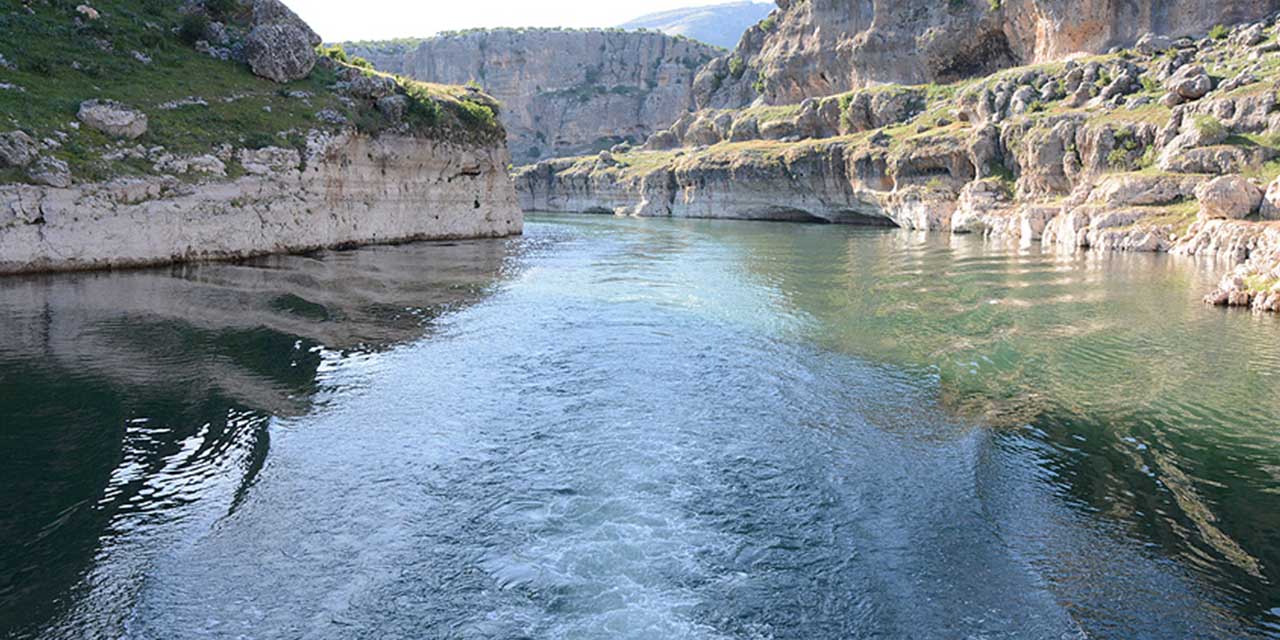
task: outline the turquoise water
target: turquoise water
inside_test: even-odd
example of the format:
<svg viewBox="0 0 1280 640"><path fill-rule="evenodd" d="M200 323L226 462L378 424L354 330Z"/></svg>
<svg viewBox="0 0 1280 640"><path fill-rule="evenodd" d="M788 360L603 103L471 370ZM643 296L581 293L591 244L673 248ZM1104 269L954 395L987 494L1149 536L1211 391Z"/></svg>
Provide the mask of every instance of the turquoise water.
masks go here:
<svg viewBox="0 0 1280 640"><path fill-rule="evenodd" d="M1022 253L967 238L818 225L549 217L531 219L523 239L412 245L171 269L0 280L0 483L0 636L22 638L1280 638L1280 435L1280 319L1205 307L1197 301L1221 267L1160 256Z"/></svg>

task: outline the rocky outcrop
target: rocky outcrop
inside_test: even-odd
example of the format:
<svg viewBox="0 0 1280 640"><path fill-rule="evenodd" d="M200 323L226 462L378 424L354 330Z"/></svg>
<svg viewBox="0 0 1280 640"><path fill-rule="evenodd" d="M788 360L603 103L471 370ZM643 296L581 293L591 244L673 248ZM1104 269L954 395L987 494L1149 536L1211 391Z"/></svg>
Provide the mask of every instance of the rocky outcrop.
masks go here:
<svg viewBox="0 0 1280 640"><path fill-rule="evenodd" d="M0 273L74 270L148 265L194 260L223 259L333 247L427 239L496 237L519 233L523 222L506 169L508 154L500 144L478 145L390 135L374 138L351 132L333 135L314 133L304 150L269 148L248 152L241 158L247 175L234 180L183 181L170 177L127 178L76 186L0 185Z"/></svg>
<svg viewBox="0 0 1280 640"><path fill-rule="evenodd" d="M1222 38L1178 42L1179 52L1171 56L1148 38L1149 54L1128 50L1090 60L1012 69L946 88L886 86L804 101L800 105L701 110L652 137L642 150L540 163L516 173L517 188L525 210L602 212L642 216L713 217L888 224L911 229L980 234L993 240L1065 250L1160 251L1221 258L1250 265L1249 290L1271 286L1280 226L1269 222L1280 187L1264 182L1276 169L1266 162L1280 154L1280 121L1273 65L1280 57L1275 20L1239 26ZM1243 83L1199 82L1211 62ZM1179 100L1160 100L1175 91ZM1197 85L1183 92L1184 81Z"/></svg>
<svg viewBox="0 0 1280 640"><path fill-rule="evenodd" d="M508 29L442 35L413 44L367 43L344 45L349 53L368 59L379 69L425 81L452 84L476 83L503 104L503 118L513 156L518 163L533 162L543 158L597 152L624 141L641 142L691 109L691 84L698 69L721 51L707 45L654 32L640 33L615 31L515 30Z"/></svg>
<svg viewBox="0 0 1280 640"><path fill-rule="evenodd" d="M854 2L823 0L778 0L779 10L747 32L734 52L705 67L694 83L698 108L742 107L758 99L770 104L796 103L806 98L827 96L880 83L923 84L983 75L1008 67L1058 60L1075 53L1097 53L1132 45L1148 33L1143 49L1153 51L1172 44L1164 39L1206 33L1212 26L1260 19L1280 8L1278 0L869 0Z"/></svg>

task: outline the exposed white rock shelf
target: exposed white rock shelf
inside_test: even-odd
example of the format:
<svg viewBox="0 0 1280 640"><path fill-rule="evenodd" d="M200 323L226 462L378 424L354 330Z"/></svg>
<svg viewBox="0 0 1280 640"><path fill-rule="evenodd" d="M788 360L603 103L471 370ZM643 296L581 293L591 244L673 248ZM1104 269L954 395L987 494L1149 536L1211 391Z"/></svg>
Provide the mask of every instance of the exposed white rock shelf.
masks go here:
<svg viewBox="0 0 1280 640"><path fill-rule="evenodd" d="M0 274L152 265L193 260L225 259L344 246L417 240L498 237L521 233L523 220L506 167L510 158L502 146L473 147L393 135L372 139L355 133L334 136L312 135L305 158L295 150L271 148L247 152L240 158L249 175L234 180L214 179L192 184L171 176L128 179L67 187L0 185ZM186 160L199 166L191 170L216 173L215 157Z"/></svg>

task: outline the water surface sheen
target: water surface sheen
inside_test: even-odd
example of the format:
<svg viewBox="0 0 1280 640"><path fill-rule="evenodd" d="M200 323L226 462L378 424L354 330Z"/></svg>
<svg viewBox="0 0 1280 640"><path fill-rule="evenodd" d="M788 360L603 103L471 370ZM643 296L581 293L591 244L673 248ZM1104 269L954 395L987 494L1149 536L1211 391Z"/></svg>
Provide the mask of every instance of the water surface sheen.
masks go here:
<svg viewBox="0 0 1280 640"><path fill-rule="evenodd" d="M1280 638L1280 390L1280 319L1204 307L1196 301L1215 276L1211 266L1147 254L1062 256L987 246L979 239L812 225L536 217L519 240L414 245L126 273L13 279L0 282L0 638L189 638Z"/></svg>

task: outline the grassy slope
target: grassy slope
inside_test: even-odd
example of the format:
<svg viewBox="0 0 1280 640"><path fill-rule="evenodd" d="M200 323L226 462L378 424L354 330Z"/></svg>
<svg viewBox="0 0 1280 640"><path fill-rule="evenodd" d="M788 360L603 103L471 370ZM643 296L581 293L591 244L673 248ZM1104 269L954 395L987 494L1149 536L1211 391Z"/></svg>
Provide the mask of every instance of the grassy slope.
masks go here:
<svg viewBox="0 0 1280 640"><path fill-rule="evenodd" d="M220 144L256 148L269 145L298 146L309 129L334 129L315 118L316 112L331 108L356 123L376 129L378 113L369 105L348 105L330 88L337 79L334 71L319 66L307 79L283 85L253 75L245 64L217 60L196 51L173 32L180 24L179 3L162 0L97 0L92 4L102 15L95 22L78 18L75 1L33 1L30 15L17 0L0 0L0 54L19 68L15 71L0 68L0 82L18 85L26 91L0 90L0 130L22 129L37 139L64 137L61 148L46 152L69 163L77 180L84 181L151 172L150 163L138 161L108 162L101 159L102 151L122 144L83 126L78 132L71 126L81 101L94 98L114 99L149 114L149 133L126 145L162 146L174 154L207 153ZM465 89L402 81L401 89L420 103L432 102L425 125L427 135L466 132L488 139L501 130L484 95L471 102ZM159 109L160 104L196 95L208 102L208 106L188 106L170 110ZM21 171L0 171L0 183L23 180ZM149 65L135 58L135 51L151 58ZM309 93L310 98L290 97L298 92Z"/></svg>
<svg viewBox="0 0 1280 640"><path fill-rule="evenodd" d="M637 149L615 157L620 164L614 171L641 174L695 163L736 161L741 162L764 161L769 162L831 143L861 144L871 132L825 139L807 139L794 142L759 140L738 143L724 142L702 149L686 149L678 155L670 151L651 152ZM891 125L880 130L890 136L889 151L893 151L937 137L966 137L971 133L966 124L954 122L955 99L967 92L994 86L1005 79L1016 77L1031 69L1058 74L1066 63L1051 63L1007 69L986 77L960 81L949 85L925 85L911 88L922 91L927 97L927 108L909 123ZM1151 86L1129 97L1148 96L1152 103L1137 108L1069 107L1064 99L1037 106L1035 111L1013 117L1009 122L1027 121L1033 124L1054 116L1073 115L1082 116L1091 124L1106 124L1119 128L1129 125L1166 125L1172 110L1158 102L1165 92L1161 87ZM758 117L760 123L790 118L799 112L799 105L749 107L736 113ZM1273 75L1266 73L1257 82L1211 98L1240 96L1274 89ZM1280 174L1280 160L1245 170L1246 176L1269 182ZM1231 137L1227 143L1243 146L1262 145L1280 149L1280 140L1262 136L1245 135ZM1135 166L1116 166L1116 172L1139 170L1145 173L1160 173L1150 163L1154 156L1141 158ZM1220 80L1235 74L1241 65L1229 64L1212 71ZM1079 62L1114 62L1121 54L1084 57ZM825 97L821 100L836 100L845 106L857 91ZM574 166L575 171L588 171L593 157L587 156ZM1268 62L1267 70L1280 74L1280 56ZM861 91L891 91L903 88L899 85L884 85ZM1186 212L1179 210L1172 213L1181 218Z"/></svg>

